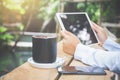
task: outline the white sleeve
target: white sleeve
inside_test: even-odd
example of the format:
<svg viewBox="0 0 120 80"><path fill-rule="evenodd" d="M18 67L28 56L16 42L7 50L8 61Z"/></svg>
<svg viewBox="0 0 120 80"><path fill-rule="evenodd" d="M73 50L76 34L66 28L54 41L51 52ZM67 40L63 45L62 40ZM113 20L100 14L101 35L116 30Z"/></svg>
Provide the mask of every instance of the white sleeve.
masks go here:
<svg viewBox="0 0 120 80"><path fill-rule="evenodd" d="M109 51L120 51L120 44L119 44L112 40L108 38L105 42L104 41L103 48L104 48Z"/></svg>
<svg viewBox="0 0 120 80"><path fill-rule="evenodd" d="M120 52L111 52L113 51L110 52L99 49L92 48L81 44L78 44L74 55L74 58L81 61L86 64L93 66L100 66L98 67L106 68L110 69L110 70L115 72L118 71L120 72Z"/></svg>

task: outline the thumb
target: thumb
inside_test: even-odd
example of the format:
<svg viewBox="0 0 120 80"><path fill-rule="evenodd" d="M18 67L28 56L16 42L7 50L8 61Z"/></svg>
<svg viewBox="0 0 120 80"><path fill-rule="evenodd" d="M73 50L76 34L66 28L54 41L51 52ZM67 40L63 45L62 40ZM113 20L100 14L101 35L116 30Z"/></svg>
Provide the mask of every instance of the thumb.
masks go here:
<svg viewBox="0 0 120 80"><path fill-rule="evenodd" d="M64 30L64 32L62 29L61 34L64 38L67 38L68 34L67 35L67 31Z"/></svg>
<svg viewBox="0 0 120 80"><path fill-rule="evenodd" d="M94 32L99 32L99 28L100 29L98 25L93 22L92 23L92 28L96 31Z"/></svg>

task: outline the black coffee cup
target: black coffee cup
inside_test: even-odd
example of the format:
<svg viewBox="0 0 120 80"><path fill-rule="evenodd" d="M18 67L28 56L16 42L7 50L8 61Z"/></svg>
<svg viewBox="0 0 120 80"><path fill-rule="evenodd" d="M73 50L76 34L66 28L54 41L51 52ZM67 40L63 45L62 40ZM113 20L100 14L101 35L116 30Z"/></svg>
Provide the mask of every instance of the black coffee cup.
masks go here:
<svg viewBox="0 0 120 80"><path fill-rule="evenodd" d="M52 63L56 61L57 48L56 35L57 34L49 33L42 33L39 35L33 36L32 39L32 45L33 43L32 50L32 56L34 61L38 63Z"/></svg>

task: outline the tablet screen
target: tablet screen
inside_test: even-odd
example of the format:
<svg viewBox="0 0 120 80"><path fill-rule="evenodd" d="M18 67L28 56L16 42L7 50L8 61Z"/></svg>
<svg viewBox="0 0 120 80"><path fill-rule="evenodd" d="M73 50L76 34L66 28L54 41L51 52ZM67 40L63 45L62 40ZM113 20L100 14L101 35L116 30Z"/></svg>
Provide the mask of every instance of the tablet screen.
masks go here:
<svg viewBox="0 0 120 80"><path fill-rule="evenodd" d="M87 45L95 43L98 43L98 41L95 33L92 29L90 23L89 17L88 17L87 13L57 13L57 17L59 22L62 29L65 29L71 32L77 36L83 44Z"/></svg>

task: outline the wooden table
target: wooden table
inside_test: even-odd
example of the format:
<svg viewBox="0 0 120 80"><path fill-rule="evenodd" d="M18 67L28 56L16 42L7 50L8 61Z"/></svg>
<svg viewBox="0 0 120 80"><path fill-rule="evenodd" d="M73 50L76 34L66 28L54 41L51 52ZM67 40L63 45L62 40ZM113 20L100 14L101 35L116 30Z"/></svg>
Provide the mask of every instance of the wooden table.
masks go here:
<svg viewBox="0 0 120 80"><path fill-rule="evenodd" d="M27 62L25 63L12 71L4 76L0 78L0 80L110 80L110 73L111 72L107 71L107 75L99 75L101 76L95 75L61 75L58 73L56 68L50 69L37 68L33 67ZM66 60L64 64L62 65L84 65L82 62L74 60L73 57L63 52L62 43L62 41L58 43L57 51L57 55L58 57L62 57L66 56Z"/></svg>

